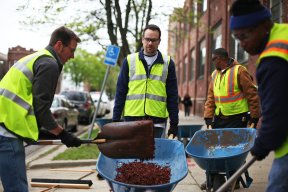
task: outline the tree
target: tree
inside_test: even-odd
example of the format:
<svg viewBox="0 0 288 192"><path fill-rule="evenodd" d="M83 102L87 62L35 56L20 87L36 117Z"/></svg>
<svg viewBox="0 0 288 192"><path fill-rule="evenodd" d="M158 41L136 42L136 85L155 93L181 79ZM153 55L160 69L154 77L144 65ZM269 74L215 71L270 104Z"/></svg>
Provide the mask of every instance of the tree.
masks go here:
<svg viewBox="0 0 288 192"><path fill-rule="evenodd" d="M139 50L142 47L141 36L144 27L148 24L152 17L152 0L125 0L125 4L123 0L101 0L97 1L81 0L43 0L40 5L36 0L28 0L18 9L24 11L29 10L21 23L35 27L35 25L40 25L52 23L63 23L75 30L81 35L83 40L91 40L96 41L101 46L107 45L107 40L104 35L108 34L110 43L121 47L118 63L120 65L125 56L133 51ZM107 29L106 34L102 29ZM74 14L70 14L72 10Z"/></svg>
<svg viewBox="0 0 288 192"><path fill-rule="evenodd" d="M65 64L64 71L64 75L69 75L77 88L81 82L89 84L91 90L100 91L103 83L105 72L107 68L107 65L104 65L104 60L102 52L95 54L88 53L86 50L78 49L75 54L75 58L71 59ZM105 89L107 93L110 97L114 97L116 86L117 75L119 71L119 67L112 67L108 76L108 79L106 83Z"/></svg>

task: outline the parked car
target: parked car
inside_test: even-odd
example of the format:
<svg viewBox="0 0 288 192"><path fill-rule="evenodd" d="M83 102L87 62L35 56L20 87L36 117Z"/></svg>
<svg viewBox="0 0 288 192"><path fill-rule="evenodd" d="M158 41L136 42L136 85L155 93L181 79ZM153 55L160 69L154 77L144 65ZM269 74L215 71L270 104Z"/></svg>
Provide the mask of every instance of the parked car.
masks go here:
<svg viewBox="0 0 288 192"><path fill-rule="evenodd" d="M105 116L106 112L106 104L103 100L103 94L101 100L101 101L99 105L99 109L97 115L97 117L101 117ZM100 97L100 92L90 92L92 98L96 108L97 110L98 101Z"/></svg>
<svg viewBox="0 0 288 192"><path fill-rule="evenodd" d="M54 117L58 124L62 126L66 130L75 132L77 131L78 121L78 117L79 113L74 104L73 104L62 95L56 95L58 94L54 95L54 99L52 105L50 109Z"/></svg>
<svg viewBox="0 0 288 192"><path fill-rule="evenodd" d="M84 124L90 124L92 121L95 110L94 102L93 101L89 92L79 91L74 91L68 90L70 91L64 91L60 93L60 94L65 96L69 101L76 105L77 109L78 109L79 113L78 119L79 123Z"/></svg>

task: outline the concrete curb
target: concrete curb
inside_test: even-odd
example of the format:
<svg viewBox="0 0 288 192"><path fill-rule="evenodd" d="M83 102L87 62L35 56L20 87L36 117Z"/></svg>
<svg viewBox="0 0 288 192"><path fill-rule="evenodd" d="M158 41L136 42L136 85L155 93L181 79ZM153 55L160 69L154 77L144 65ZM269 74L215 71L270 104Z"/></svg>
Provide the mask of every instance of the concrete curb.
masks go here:
<svg viewBox="0 0 288 192"><path fill-rule="evenodd" d="M50 168L69 167L74 167L96 165L97 160L96 159L90 160L91 159L83 160L52 160L55 156L65 151L68 148L64 145L48 145L44 147L41 153L37 153L33 155L26 159L26 168L29 169L39 169ZM74 135L78 136L78 137L88 132L87 131L91 125L90 125L83 127L81 131ZM47 152L52 151L54 152L49 153Z"/></svg>
<svg viewBox="0 0 288 192"><path fill-rule="evenodd" d="M66 161L68 160L64 160L62 161L52 161L45 163L36 163L29 166L29 169L50 169L59 168L76 167L81 167L95 165L95 169L96 168L97 160L72 160Z"/></svg>

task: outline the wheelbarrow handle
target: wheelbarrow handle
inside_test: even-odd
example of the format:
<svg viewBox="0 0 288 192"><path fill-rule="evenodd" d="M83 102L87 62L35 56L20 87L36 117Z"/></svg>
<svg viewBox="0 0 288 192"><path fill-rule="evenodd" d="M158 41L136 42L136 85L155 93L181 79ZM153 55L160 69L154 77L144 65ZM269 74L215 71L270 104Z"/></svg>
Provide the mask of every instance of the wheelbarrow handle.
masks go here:
<svg viewBox="0 0 288 192"><path fill-rule="evenodd" d="M241 175L243 173L256 161L256 157L253 156L251 160L250 160L239 168L223 185L219 188L218 189L216 192L223 192L227 190Z"/></svg>
<svg viewBox="0 0 288 192"><path fill-rule="evenodd" d="M62 140L39 140L36 142L31 143L29 144L36 145L60 145L64 144L60 141ZM81 140L82 142L82 144L101 144L106 142L106 139L96 139L94 140Z"/></svg>

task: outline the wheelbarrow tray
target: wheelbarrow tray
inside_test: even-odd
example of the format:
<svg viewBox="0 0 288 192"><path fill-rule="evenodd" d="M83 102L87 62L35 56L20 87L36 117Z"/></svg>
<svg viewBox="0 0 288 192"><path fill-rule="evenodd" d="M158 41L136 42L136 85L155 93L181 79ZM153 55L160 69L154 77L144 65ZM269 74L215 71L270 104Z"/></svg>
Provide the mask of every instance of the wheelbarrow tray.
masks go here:
<svg viewBox="0 0 288 192"><path fill-rule="evenodd" d="M102 128L105 124L113 122L114 121L110 118L97 118L96 121L97 125L102 129Z"/></svg>
<svg viewBox="0 0 288 192"><path fill-rule="evenodd" d="M155 192L168 192L172 191L181 180L188 174L188 170L185 153L184 146L180 141L160 138L155 138L155 158L151 160L146 160L142 163L153 163L157 164L161 166L169 166L171 170L171 175L170 182L166 184L156 185L133 185L115 181L115 178L117 174L116 169L124 163L134 162L138 159L111 159L100 153L97 163L96 168L99 173L103 176L112 190L116 192L143 192L148 190Z"/></svg>
<svg viewBox="0 0 288 192"><path fill-rule="evenodd" d="M201 129L203 125L197 124L186 124L182 125L178 125L178 135L177 135L179 139L184 138L192 138L196 131L200 130Z"/></svg>
<svg viewBox="0 0 288 192"><path fill-rule="evenodd" d="M186 153L193 158L198 165L203 169L211 173L223 172L232 171L239 169L244 163L248 153L254 144L254 142L256 135L256 130L252 128L227 128L223 129L216 129L200 130L196 132L186 147Z"/></svg>

